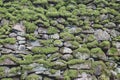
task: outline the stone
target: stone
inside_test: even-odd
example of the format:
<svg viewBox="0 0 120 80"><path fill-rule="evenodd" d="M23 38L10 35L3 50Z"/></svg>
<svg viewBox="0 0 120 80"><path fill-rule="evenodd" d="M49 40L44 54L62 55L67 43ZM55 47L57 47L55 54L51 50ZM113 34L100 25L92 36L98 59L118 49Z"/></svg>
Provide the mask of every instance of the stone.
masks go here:
<svg viewBox="0 0 120 80"><path fill-rule="evenodd" d="M76 34L74 33L78 33L82 31L81 28L79 28L75 26L75 27L68 28L68 32L71 33Z"/></svg>
<svg viewBox="0 0 120 80"><path fill-rule="evenodd" d="M48 33L47 29L45 28L39 27L38 29L38 33Z"/></svg>
<svg viewBox="0 0 120 80"><path fill-rule="evenodd" d="M115 28L116 26L116 24L112 22L110 22L104 25L106 28Z"/></svg>
<svg viewBox="0 0 120 80"><path fill-rule="evenodd" d="M73 45L71 43L67 41L68 42L64 42L64 46L67 47L71 47Z"/></svg>
<svg viewBox="0 0 120 80"><path fill-rule="evenodd" d="M66 60L70 60L74 57L70 54L66 54L62 56L62 59Z"/></svg>
<svg viewBox="0 0 120 80"><path fill-rule="evenodd" d="M17 40L22 41L26 40L25 39L25 37L17 36Z"/></svg>
<svg viewBox="0 0 120 80"><path fill-rule="evenodd" d="M9 37L16 37L18 35L15 33L11 33L10 32Z"/></svg>
<svg viewBox="0 0 120 80"><path fill-rule="evenodd" d="M49 39L49 36L46 34L42 34L42 39Z"/></svg>
<svg viewBox="0 0 120 80"><path fill-rule="evenodd" d="M20 36L25 36L25 32L17 32L17 35Z"/></svg>
<svg viewBox="0 0 120 80"><path fill-rule="evenodd" d="M96 30L94 34L96 38L98 41L101 40L110 40L110 36L107 32L100 29Z"/></svg>
<svg viewBox="0 0 120 80"><path fill-rule="evenodd" d="M19 45L18 50L23 51L25 50L25 45Z"/></svg>
<svg viewBox="0 0 120 80"><path fill-rule="evenodd" d="M78 59L86 60L86 59L90 58L90 54L88 53L84 53L78 52L74 54L74 57Z"/></svg>
<svg viewBox="0 0 120 80"><path fill-rule="evenodd" d="M113 30L110 31L110 35L113 37L116 37L120 35L120 32L117 31L113 29Z"/></svg>
<svg viewBox="0 0 120 80"><path fill-rule="evenodd" d="M101 65L97 65L94 69L94 74L97 76L101 75L102 71L102 66Z"/></svg>
<svg viewBox="0 0 120 80"><path fill-rule="evenodd" d="M59 47L63 46L63 42L60 40L55 40L54 42L54 46L58 46Z"/></svg>
<svg viewBox="0 0 120 80"><path fill-rule="evenodd" d="M64 47L65 48L61 49L61 51L63 54L68 53L72 53L73 52L70 48Z"/></svg>
<svg viewBox="0 0 120 80"><path fill-rule="evenodd" d="M27 42L25 41L18 41L18 44L25 44Z"/></svg>
<svg viewBox="0 0 120 80"><path fill-rule="evenodd" d="M13 51L11 49L3 48L1 48L1 53L6 54L11 53Z"/></svg>
<svg viewBox="0 0 120 80"><path fill-rule="evenodd" d="M77 64L73 65L69 65L69 68L74 69L78 69L76 70L84 69L82 70L86 69L85 70L87 69L91 69L91 64L86 62L86 63Z"/></svg>
<svg viewBox="0 0 120 80"><path fill-rule="evenodd" d="M51 35L50 34L50 38L55 39L59 39L60 37L58 33L55 34Z"/></svg>
<svg viewBox="0 0 120 80"><path fill-rule="evenodd" d="M3 59L5 60L1 63L0 64L1 65L16 65L16 63L8 58L5 58L7 59Z"/></svg>
<svg viewBox="0 0 120 80"><path fill-rule="evenodd" d="M21 24L19 24L19 23L15 25L11 28L18 31L23 32L25 31L25 27Z"/></svg>
<svg viewBox="0 0 120 80"><path fill-rule="evenodd" d="M12 44L14 45L10 44L5 44L4 47L12 50L17 50L18 46L17 44Z"/></svg>
<svg viewBox="0 0 120 80"><path fill-rule="evenodd" d="M100 20L102 21L108 19L108 14L104 14L100 15Z"/></svg>
<svg viewBox="0 0 120 80"><path fill-rule="evenodd" d="M41 46L38 40L34 41L30 41L28 42L32 47L37 46Z"/></svg>

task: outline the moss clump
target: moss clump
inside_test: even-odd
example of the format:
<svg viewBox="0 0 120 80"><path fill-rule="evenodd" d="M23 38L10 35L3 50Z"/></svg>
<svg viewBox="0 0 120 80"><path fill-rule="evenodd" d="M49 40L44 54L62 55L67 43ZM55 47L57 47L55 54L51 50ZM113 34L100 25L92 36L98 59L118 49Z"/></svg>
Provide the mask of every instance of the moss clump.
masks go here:
<svg viewBox="0 0 120 80"><path fill-rule="evenodd" d="M7 38L5 39L1 39L0 42L2 44L7 44L5 43L11 44L15 44L16 43L16 39L14 38Z"/></svg>
<svg viewBox="0 0 120 80"><path fill-rule="evenodd" d="M74 40L74 35L67 32L62 32L64 33L60 33L60 37L65 40Z"/></svg>
<svg viewBox="0 0 120 80"><path fill-rule="evenodd" d="M84 53L82 54L86 53L90 53L89 49L87 48L82 47L77 49L76 48L75 53L77 52Z"/></svg>
<svg viewBox="0 0 120 80"><path fill-rule="evenodd" d="M86 60L77 59L73 59L67 62L68 65L72 65L82 63L86 62L84 61Z"/></svg>
<svg viewBox="0 0 120 80"><path fill-rule="evenodd" d="M79 43L76 41L70 41L71 45L72 44L71 48L75 49L79 47Z"/></svg>
<svg viewBox="0 0 120 80"><path fill-rule="evenodd" d="M62 46L63 44L64 43L60 40L55 40L53 44L56 46Z"/></svg>
<svg viewBox="0 0 120 80"><path fill-rule="evenodd" d="M110 42L108 41L104 41L100 43L100 47L104 49L109 49L110 47Z"/></svg>
<svg viewBox="0 0 120 80"><path fill-rule="evenodd" d="M2 78L4 79L0 79L3 80L14 80L11 78Z"/></svg>
<svg viewBox="0 0 120 80"><path fill-rule="evenodd" d="M95 41L87 43L87 47L90 48L94 48L98 46L98 43L95 39Z"/></svg>
<svg viewBox="0 0 120 80"><path fill-rule="evenodd" d="M27 76L26 79L27 80L39 80L40 76L35 74L31 74Z"/></svg>
<svg viewBox="0 0 120 80"><path fill-rule="evenodd" d="M65 79L66 80L70 80L78 76L78 71L76 70L66 70L63 75L64 75Z"/></svg>
<svg viewBox="0 0 120 80"><path fill-rule="evenodd" d="M26 32L29 33L33 33L36 29L37 28L35 24L33 23L28 22L24 22L26 28Z"/></svg>
<svg viewBox="0 0 120 80"><path fill-rule="evenodd" d="M48 39L50 40L40 40L40 43L44 46L52 46L53 45L52 42L53 44L53 39Z"/></svg>
<svg viewBox="0 0 120 80"><path fill-rule="evenodd" d="M53 53L58 51L58 48L56 47L34 47L33 49L32 47L32 52L35 53L39 53L48 54Z"/></svg>
<svg viewBox="0 0 120 80"><path fill-rule="evenodd" d="M95 36L93 35L89 35L86 40L86 42L91 42L95 40Z"/></svg>
<svg viewBox="0 0 120 80"><path fill-rule="evenodd" d="M32 33L28 34L25 35L25 36L27 40L31 40L32 41L36 40L36 38L34 34Z"/></svg>
<svg viewBox="0 0 120 80"><path fill-rule="evenodd" d="M54 27L49 27L48 30L48 34L54 34L58 32L58 29Z"/></svg>
<svg viewBox="0 0 120 80"><path fill-rule="evenodd" d="M119 53L117 49L112 47L112 49L111 47L108 51L108 55L119 55Z"/></svg>
<svg viewBox="0 0 120 80"><path fill-rule="evenodd" d="M5 77L5 68L4 67L0 67L0 75L1 77Z"/></svg>
<svg viewBox="0 0 120 80"><path fill-rule="evenodd" d="M48 3L48 1L46 0L34 0L33 3L36 4L44 4L44 5Z"/></svg>
<svg viewBox="0 0 120 80"><path fill-rule="evenodd" d="M20 67L15 67L10 69L10 73L14 74L18 74L16 73L20 72Z"/></svg>
<svg viewBox="0 0 120 80"><path fill-rule="evenodd" d="M100 29L104 27L103 26L99 24L94 24L93 27L94 28Z"/></svg>
<svg viewBox="0 0 120 80"><path fill-rule="evenodd" d="M56 8L52 7L50 7L47 12L46 15L46 16L51 17L59 17L59 13Z"/></svg>

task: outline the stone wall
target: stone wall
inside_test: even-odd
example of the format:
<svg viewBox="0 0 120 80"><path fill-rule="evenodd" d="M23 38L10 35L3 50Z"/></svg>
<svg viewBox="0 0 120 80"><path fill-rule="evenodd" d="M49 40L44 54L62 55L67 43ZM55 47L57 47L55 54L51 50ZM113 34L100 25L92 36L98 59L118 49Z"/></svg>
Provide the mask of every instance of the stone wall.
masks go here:
<svg viewBox="0 0 120 80"><path fill-rule="evenodd" d="M120 0L0 0L0 80L120 80L120 22Z"/></svg>

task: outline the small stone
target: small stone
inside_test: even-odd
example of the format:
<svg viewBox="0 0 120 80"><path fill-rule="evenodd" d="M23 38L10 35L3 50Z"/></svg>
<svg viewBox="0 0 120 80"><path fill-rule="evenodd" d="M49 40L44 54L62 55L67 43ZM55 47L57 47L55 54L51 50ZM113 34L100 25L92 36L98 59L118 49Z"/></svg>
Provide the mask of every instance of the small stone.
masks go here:
<svg viewBox="0 0 120 80"><path fill-rule="evenodd" d="M13 45L9 44L5 44L4 47L9 49L16 50L18 47L18 45L16 44Z"/></svg>
<svg viewBox="0 0 120 80"><path fill-rule="evenodd" d="M41 27L39 28L38 29L38 33L47 33L47 29Z"/></svg>
<svg viewBox="0 0 120 80"><path fill-rule="evenodd" d="M17 32L17 35L20 36L25 36L25 32Z"/></svg>
<svg viewBox="0 0 120 80"><path fill-rule="evenodd" d="M96 30L94 34L97 40L110 40L110 36L107 32L100 29Z"/></svg>
<svg viewBox="0 0 120 80"><path fill-rule="evenodd" d="M23 51L25 50L25 45L20 45L18 48L18 50Z"/></svg>
<svg viewBox="0 0 120 80"><path fill-rule="evenodd" d="M70 54L66 54L62 56L62 59L66 60L70 60L74 57Z"/></svg>
<svg viewBox="0 0 120 80"><path fill-rule="evenodd" d="M12 37L16 37L18 35L15 33L10 33L9 36Z"/></svg>
<svg viewBox="0 0 120 80"><path fill-rule="evenodd" d="M104 26L108 28L115 28L116 26L116 24L112 22L110 22L104 25Z"/></svg>
<svg viewBox="0 0 120 80"><path fill-rule="evenodd" d="M26 40L25 39L25 37L17 36L17 40L22 41Z"/></svg>
<svg viewBox="0 0 120 80"><path fill-rule="evenodd" d="M73 52L70 48L64 47L65 48L61 49L61 52L65 54L66 53L72 53Z"/></svg>
<svg viewBox="0 0 120 80"><path fill-rule="evenodd" d="M100 16L100 20L102 21L107 19L108 17L108 15L103 14L101 15Z"/></svg>
<svg viewBox="0 0 120 80"><path fill-rule="evenodd" d="M49 36L51 37L49 38L55 39L59 39L60 35L59 37L59 34L54 34Z"/></svg>
<svg viewBox="0 0 120 80"><path fill-rule="evenodd" d="M68 42L64 42L64 46L67 47L71 47L73 45L71 43L67 41Z"/></svg>
<svg viewBox="0 0 120 80"><path fill-rule="evenodd" d="M25 44L27 42L25 41L18 41L18 44Z"/></svg>
<svg viewBox="0 0 120 80"><path fill-rule="evenodd" d="M25 31L25 29L23 25L18 23L19 24L14 25L13 28L13 29L18 31L23 32Z"/></svg>
<svg viewBox="0 0 120 80"><path fill-rule="evenodd" d="M78 52L73 55L78 59L86 60L86 59L90 58L90 54L88 53L84 53Z"/></svg>
<svg viewBox="0 0 120 80"><path fill-rule="evenodd" d="M42 37L42 39L49 39L49 36L47 34L43 34Z"/></svg>
<svg viewBox="0 0 120 80"><path fill-rule="evenodd" d="M1 64L0 62L0 65L16 65L16 63L9 59L5 59Z"/></svg>
<svg viewBox="0 0 120 80"><path fill-rule="evenodd" d="M63 42L60 40L55 40L54 43L54 45L59 47L63 46Z"/></svg>
<svg viewBox="0 0 120 80"><path fill-rule="evenodd" d="M37 46L41 46L38 40L34 41L31 41L29 42L31 46L34 46L32 47Z"/></svg>
<svg viewBox="0 0 120 80"><path fill-rule="evenodd" d="M11 49L1 48L1 53L6 54L11 53L13 51Z"/></svg>

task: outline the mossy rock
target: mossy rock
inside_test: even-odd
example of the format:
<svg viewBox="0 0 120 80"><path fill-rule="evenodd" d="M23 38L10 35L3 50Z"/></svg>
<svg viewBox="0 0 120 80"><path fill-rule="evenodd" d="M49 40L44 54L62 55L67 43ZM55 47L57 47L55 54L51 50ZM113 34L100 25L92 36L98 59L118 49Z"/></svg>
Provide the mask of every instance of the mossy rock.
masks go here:
<svg viewBox="0 0 120 80"><path fill-rule="evenodd" d="M47 54L54 53L58 51L58 47L34 47L33 49L32 47L32 52L35 53L40 53Z"/></svg>
<svg viewBox="0 0 120 80"><path fill-rule="evenodd" d="M11 78L3 78L0 80L14 80Z"/></svg>
<svg viewBox="0 0 120 80"><path fill-rule="evenodd" d="M87 43L87 47L90 48L94 48L98 46L98 41L95 40L92 42Z"/></svg>
<svg viewBox="0 0 120 80"><path fill-rule="evenodd" d="M74 40L74 35L67 32L62 32L64 33L60 33L60 37L65 40Z"/></svg>
<svg viewBox="0 0 120 80"><path fill-rule="evenodd" d="M94 24L93 27L95 29L102 29L104 27L102 25L98 24Z"/></svg>
<svg viewBox="0 0 120 80"><path fill-rule="evenodd" d="M53 45L52 42L53 44L53 39L48 39L50 40L40 40L40 43L44 46L52 46Z"/></svg>
<svg viewBox="0 0 120 80"><path fill-rule="evenodd" d="M71 60L70 60L66 63L69 65L73 65L83 63L85 62L85 60L77 59L73 59Z"/></svg>
<svg viewBox="0 0 120 80"><path fill-rule="evenodd" d="M31 74L27 76L26 79L27 80L41 80L39 75L33 74Z"/></svg>
<svg viewBox="0 0 120 80"><path fill-rule="evenodd" d="M102 49L109 49L110 47L111 46L109 41L104 41L99 44Z"/></svg>
<svg viewBox="0 0 120 80"><path fill-rule="evenodd" d="M98 59L106 60L107 58L105 54L102 50L101 48L92 48L91 51L91 56L95 58L100 58Z"/></svg>
<svg viewBox="0 0 120 80"><path fill-rule="evenodd" d="M93 35L88 35L87 39L86 37L86 42L91 42L95 40L95 36Z"/></svg>
<svg viewBox="0 0 120 80"><path fill-rule="evenodd" d="M76 70L66 70L63 75L64 75L65 80L70 80L76 78L78 75L78 71Z"/></svg>
<svg viewBox="0 0 120 80"><path fill-rule="evenodd" d="M59 32L57 28L53 27L49 27L48 30L48 34L54 34Z"/></svg>
<svg viewBox="0 0 120 80"><path fill-rule="evenodd" d="M27 40L34 41L37 39L35 35L32 33L28 34L25 35L25 36Z"/></svg>
<svg viewBox="0 0 120 80"><path fill-rule="evenodd" d="M116 56L120 55L117 49L113 47L109 49L107 53L108 55L112 55Z"/></svg>
<svg viewBox="0 0 120 80"><path fill-rule="evenodd" d="M10 73L13 74L18 74L19 71L20 73L20 67L14 67L10 69Z"/></svg>
<svg viewBox="0 0 120 80"><path fill-rule="evenodd" d="M59 47L63 46L63 42L60 40L55 40L53 44L55 45L53 46L58 46Z"/></svg>
<svg viewBox="0 0 120 80"><path fill-rule="evenodd" d="M4 38L6 39L1 39L0 42L0 44L15 44L16 43L16 39L14 38Z"/></svg>
<svg viewBox="0 0 120 80"><path fill-rule="evenodd" d="M79 52L85 54L83 53L88 53L89 55L90 52L88 48L81 47L79 48L74 51L75 53Z"/></svg>
<svg viewBox="0 0 120 80"><path fill-rule="evenodd" d="M0 67L0 77L5 77L6 76L5 71L5 67Z"/></svg>

